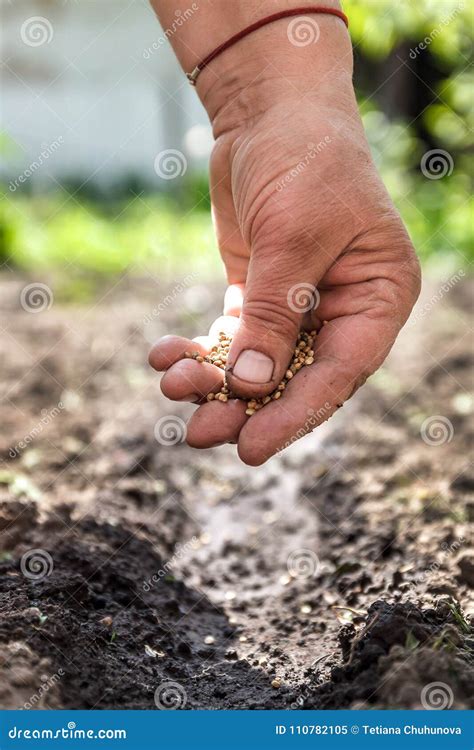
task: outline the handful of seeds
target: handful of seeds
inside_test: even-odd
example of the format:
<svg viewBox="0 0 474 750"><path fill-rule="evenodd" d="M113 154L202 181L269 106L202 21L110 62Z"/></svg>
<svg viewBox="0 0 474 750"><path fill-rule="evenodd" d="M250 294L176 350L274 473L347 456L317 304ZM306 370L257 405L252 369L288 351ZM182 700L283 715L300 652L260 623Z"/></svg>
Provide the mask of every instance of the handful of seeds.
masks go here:
<svg viewBox="0 0 474 750"><path fill-rule="evenodd" d="M298 336L293 355L285 375L275 390L270 394L264 397L256 399L254 398L247 401L247 408L245 413L250 416L274 399L278 400L283 394L288 383L301 368L313 364L314 360L313 343L317 333L314 329L310 332L301 331ZM220 331L218 344L214 345L209 354L204 356L196 352L185 352L184 356L200 362L206 362L225 370L228 355L233 336ZM225 403L230 399L240 398L231 392L224 377L224 384L218 393L210 392L206 397L207 401L218 400Z"/></svg>

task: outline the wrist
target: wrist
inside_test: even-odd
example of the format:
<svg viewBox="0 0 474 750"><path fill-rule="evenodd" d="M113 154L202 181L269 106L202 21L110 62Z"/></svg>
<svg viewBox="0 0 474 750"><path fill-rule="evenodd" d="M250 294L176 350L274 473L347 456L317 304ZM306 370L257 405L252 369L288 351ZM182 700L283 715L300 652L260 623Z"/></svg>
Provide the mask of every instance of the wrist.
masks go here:
<svg viewBox="0 0 474 750"><path fill-rule="evenodd" d="M331 100L353 102L352 75L352 49L349 35L342 19L322 14L309 14L279 19L264 26L240 40L213 60L200 74L197 83L197 90L212 122L216 137L222 133L239 126L282 101L306 99L330 104ZM340 3L333 2L331 7L337 7Z"/></svg>

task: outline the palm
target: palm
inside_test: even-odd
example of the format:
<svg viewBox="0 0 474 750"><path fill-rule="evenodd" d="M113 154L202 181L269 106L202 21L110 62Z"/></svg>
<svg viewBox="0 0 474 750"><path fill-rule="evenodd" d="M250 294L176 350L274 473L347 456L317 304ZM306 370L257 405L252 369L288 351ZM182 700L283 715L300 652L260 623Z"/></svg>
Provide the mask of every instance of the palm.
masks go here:
<svg viewBox="0 0 474 750"><path fill-rule="evenodd" d="M341 123L337 112L322 112L319 120L299 113L298 126L290 131L283 113L272 110L251 126L218 138L211 162L211 190L217 238L230 285L224 311L226 315L240 316L245 293L242 327L246 326L246 316L259 320L265 337L280 336L282 342L293 341L300 325L321 328L317 341L315 364L296 374L284 397L247 419L243 402L205 403L196 411L189 426L188 440L199 448L222 442L239 442L239 454L248 463L260 463L280 448L303 426L306 431L316 426L307 420L308 411L321 414L319 422L329 417L382 362L410 311L418 289L418 268L408 236L374 168L358 120ZM216 373L205 373L192 362L176 362L163 378L163 391L175 399L179 393L184 377L199 396L215 385ZM213 328L225 327L228 322L224 317ZM199 343L206 349L212 342L205 338ZM168 358L174 358L168 341Z"/></svg>

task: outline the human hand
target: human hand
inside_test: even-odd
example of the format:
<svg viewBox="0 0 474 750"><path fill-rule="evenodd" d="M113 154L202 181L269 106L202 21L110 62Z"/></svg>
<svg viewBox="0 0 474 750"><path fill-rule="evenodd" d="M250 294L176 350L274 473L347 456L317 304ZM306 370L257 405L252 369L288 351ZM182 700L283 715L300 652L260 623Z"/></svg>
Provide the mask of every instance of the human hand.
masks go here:
<svg viewBox="0 0 474 750"><path fill-rule="evenodd" d="M188 424L187 439L192 446L203 448L227 442L237 442L240 458L249 465L259 465L292 441L331 416L383 362L419 294L419 266L410 241L373 164L356 105L349 73L328 47L325 61L333 64L329 73L317 70L314 81L308 79L304 54L283 79L276 71L252 84L252 60L246 67L242 85L232 79L233 100L226 85L210 86L201 94L213 120L216 142L211 161L211 193L217 238L229 281L222 318L213 325L209 335L194 342L169 336L157 343L149 356L153 367L166 371L161 383L164 394L175 400L203 401ZM222 386L223 373L212 365L183 358L184 352L197 348L206 354L220 329L234 333L225 373L230 390L243 399L265 395L273 391L286 371L300 327L319 330L315 345L315 363L299 371L287 386L283 397L248 418L245 401L205 402L205 394ZM339 35L338 19L324 19Z"/></svg>

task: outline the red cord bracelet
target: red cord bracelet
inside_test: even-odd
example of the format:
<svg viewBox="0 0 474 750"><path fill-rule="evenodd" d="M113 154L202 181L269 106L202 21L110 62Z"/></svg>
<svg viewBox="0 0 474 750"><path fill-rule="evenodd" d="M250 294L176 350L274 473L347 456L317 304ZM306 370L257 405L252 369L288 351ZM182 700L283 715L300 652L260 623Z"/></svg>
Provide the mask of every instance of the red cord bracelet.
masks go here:
<svg viewBox="0 0 474 750"><path fill-rule="evenodd" d="M282 18L312 13L332 15L341 19L345 24L347 28L349 25L347 16L340 10L333 8L313 6L284 10L266 17L250 25L231 37L229 40L220 45L195 66L192 72L186 74L191 85L195 86L197 78L202 71L210 62L227 49L249 34L255 31L265 25Z"/></svg>

